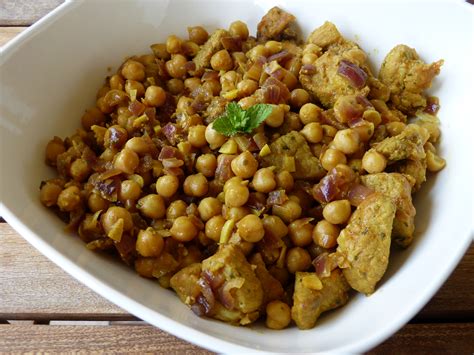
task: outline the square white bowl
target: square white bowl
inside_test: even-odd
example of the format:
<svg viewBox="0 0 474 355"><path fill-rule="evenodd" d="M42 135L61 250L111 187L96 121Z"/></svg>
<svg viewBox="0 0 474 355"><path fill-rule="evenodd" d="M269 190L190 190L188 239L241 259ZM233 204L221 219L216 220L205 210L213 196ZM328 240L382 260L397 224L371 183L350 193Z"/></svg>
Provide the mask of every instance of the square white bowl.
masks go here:
<svg viewBox="0 0 474 355"><path fill-rule="evenodd" d="M292 1L238 0L194 0L80 1L67 2L9 43L1 51L0 151L1 173L0 179L1 215L35 247L70 274L117 305L156 326L186 340L215 351L231 353L266 352L359 352L367 350L383 341L405 324L429 300L450 274L471 242L473 233L472 184L472 147L470 107L472 98L472 45L472 7L461 1L409 1L403 0L379 1L310 0ZM275 332L258 325L239 328L211 320L196 317L171 291L160 288L157 284L139 277L134 272L119 263L87 250L79 239L64 233L62 222L38 202L39 181L54 175L52 170L44 165L44 146L53 135L66 136L79 127L79 119L84 109L94 104L95 93L111 66L114 70L129 55L147 52L150 44L162 41L171 33L185 37L187 25L203 25L210 30L228 25L236 19L246 21L253 33L261 16L274 5L279 5L295 15L305 35L327 20L333 21L347 38L357 41L369 55L374 69L378 68L385 54L396 44L403 43L416 48L425 61L446 60L431 92L440 97L442 107L439 114L442 124L441 152L448 162L447 167L427 183L417 196L417 233L414 244L407 250L393 254L386 276L372 296L357 295L344 307L321 318L315 329L304 331L293 328Z"/></svg>

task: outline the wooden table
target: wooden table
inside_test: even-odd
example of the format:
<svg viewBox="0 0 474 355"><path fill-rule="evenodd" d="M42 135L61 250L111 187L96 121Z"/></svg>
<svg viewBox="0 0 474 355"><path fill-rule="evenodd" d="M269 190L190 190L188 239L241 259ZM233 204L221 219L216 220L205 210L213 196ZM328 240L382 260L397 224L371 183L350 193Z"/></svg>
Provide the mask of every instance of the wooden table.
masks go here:
<svg viewBox="0 0 474 355"><path fill-rule="evenodd" d="M147 324L107 301L72 278L39 253L0 218L0 353L11 352L120 352L142 353L147 352L204 354L209 352L179 339ZM472 245L463 259L444 286L420 313L412 319L410 323L381 345L369 352L375 354L442 354L473 354L474 348L474 245ZM28 26L62 2L61 0L0 0L0 47Z"/></svg>

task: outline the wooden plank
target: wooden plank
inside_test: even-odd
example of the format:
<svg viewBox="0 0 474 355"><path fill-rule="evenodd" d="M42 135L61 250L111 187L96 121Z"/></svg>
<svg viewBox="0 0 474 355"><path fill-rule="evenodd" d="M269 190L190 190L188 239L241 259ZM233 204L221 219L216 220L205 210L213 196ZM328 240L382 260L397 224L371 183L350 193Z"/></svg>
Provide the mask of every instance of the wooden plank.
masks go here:
<svg viewBox="0 0 474 355"><path fill-rule="evenodd" d="M61 4L65 0L34 0L36 1L28 0L2 0L0 3L0 26L27 26L32 24Z"/></svg>
<svg viewBox="0 0 474 355"><path fill-rule="evenodd" d="M61 319L106 320L116 319L131 320L132 316L107 301L73 279L32 247L7 224L3 222L0 226L0 284L5 286L0 289L0 319ZM418 323L435 320L440 321L472 321L474 317L474 284L471 276L474 271L474 246L473 244L446 284L415 319Z"/></svg>
<svg viewBox="0 0 474 355"><path fill-rule="evenodd" d="M0 325L0 352L5 353L87 353L91 352L112 353L133 354L154 353L180 354L184 353L196 355L212 354L207 351L168 334L154 327L147 325L76 326L32 325Z"/></svg>
<svg viewBox="0 0 474 355"><path fill-rule="evenodd" d="M474 323L448 323L438 324L435 323L431 324L409 324L389 339L368 353L370 355L379 354L388 355L392 355L440 354L472 354L474 351Z"/></svg>
<svg viewBox="0 0 474 355"><path fill-rule="evenodd" d="M26 353L24 352L49 353L69 352L69 353L97 351L108 353L115 352L125 353L162 352L166 349L166 353L212 354L207 351L179 339L149 325L119 325L101 326L79 325L75 326L31 325L0 325L0 348L3 352ZM388 340L368 353L372 355L383 354L465 354L472 353L474 349L474 323L452 323L450 324L418 324L408 325Z"/></svg>
<svg viewBox="0 0 474 355"><path fill-rule="evenodd" d="M27 27L0 27L0 47L7 43L7 42L13 38L25 29Z"/></svg>
<svg viewBox="0 0 474 355"><path fill-rule="evenodd" d="M6 223L0 223L0 286L0 318L7 319L56 319L109 320L126 320L135 318L117 307L71 277L43 256L21 237Z"/></svg>

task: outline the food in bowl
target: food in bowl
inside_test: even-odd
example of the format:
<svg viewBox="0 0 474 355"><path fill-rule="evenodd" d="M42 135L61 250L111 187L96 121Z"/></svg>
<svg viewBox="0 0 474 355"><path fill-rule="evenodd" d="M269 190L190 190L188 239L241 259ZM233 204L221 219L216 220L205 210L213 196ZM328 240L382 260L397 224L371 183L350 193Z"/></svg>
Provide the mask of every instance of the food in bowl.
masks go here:
<svg viewBox="0 0 474 355"><path fill-rule="evenodd" d="M314 327L320 314L346 304L352 289L370 296L388 266L391 243L407 248L413 240L415 211L411 197L425 181L428 173L441 170L446 165L435 149L441 133L436 115L439 105L437 99L424 94L443 63L425 64L414 49L399 44L388 53L376 78L370 69L366 53L355 43L344 38L333 23L327 22L315 29L304 43L298 37L295 16L275 7L262 18L255 38L242 21L233 22L228 30L218 29L210 35L202 26L188 27L189 41L170 35L165 43L152 44L152 54L129 57L98 91L96 106L85 111L81 119L82 128L64 140L55 136L46 146L46 163L57 169L58 177L41 183L40 201L56 212L90 249L115 254L144 277L156 279L162 287L172 288L195 313L238 325L251 324L265 314L267 327L280 330L294 322L301 330Z"/></svg>

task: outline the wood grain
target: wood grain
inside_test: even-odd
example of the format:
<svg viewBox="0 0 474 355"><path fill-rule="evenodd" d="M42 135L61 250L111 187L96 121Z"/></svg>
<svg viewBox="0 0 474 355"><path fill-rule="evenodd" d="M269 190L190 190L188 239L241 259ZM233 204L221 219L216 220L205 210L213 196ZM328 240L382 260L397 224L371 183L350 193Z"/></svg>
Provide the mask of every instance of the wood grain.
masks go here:
<svg viewBox="0 0 474 355"><path fill-rule="evenodd" d="M34 325L28 324L26 325L0 325L0 348L2 352L23 353L27 352L44 353L58 353L62 352L75 353L85 353L98 350L102 353L136 353L153 352L175 354L211 354L210 352L185 342L154 327L147 325L73 326ZM467 354L474 352L474 323L452 323L450 324L424 324L408 325L391 338L368 353L372 355L383 354L395 355L410 354ZM18 341L18 334L22 335L22 341Z"/></svg>
<svg viewBox="0 0 474 355"><path fill-rule="evenodd" d="M131 320L135 318L104 299L72 278L42 255L13 230L7 223L0 223L0 284L5 287L0 287L0 318L7 319L34 319L39 320L58 319ZM474 284L471 276L474 270L474 246L473 244L446 284L416 318L417 323L435 320L440 321L472 321L474 317Z"/></svg>
<svg viewBox="0 0 474 355"><path fill-rule="evenodd" d="M28 0L2 0L0 3L0 26L29 26L61 4L65 0L34 0L36 1Z"/></svg>
<svg viewBox="0 0 474 355"><path fill-rule="evenodd" d="M22 238L6 223L0 223L0 286L0 318L7 319L31 319L35 320L64 319L135 319L131 315L117 307L71 277L38 252Z"/></svg>

